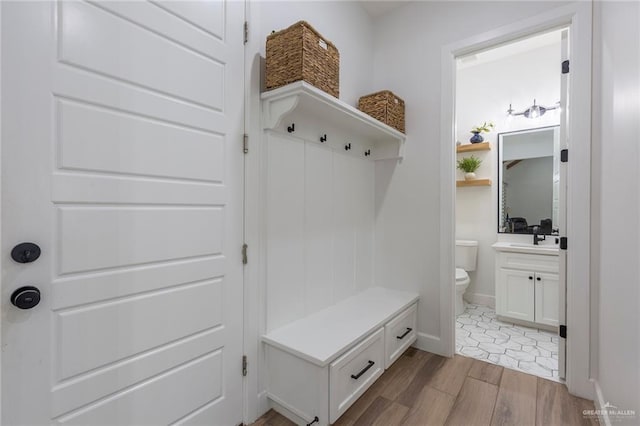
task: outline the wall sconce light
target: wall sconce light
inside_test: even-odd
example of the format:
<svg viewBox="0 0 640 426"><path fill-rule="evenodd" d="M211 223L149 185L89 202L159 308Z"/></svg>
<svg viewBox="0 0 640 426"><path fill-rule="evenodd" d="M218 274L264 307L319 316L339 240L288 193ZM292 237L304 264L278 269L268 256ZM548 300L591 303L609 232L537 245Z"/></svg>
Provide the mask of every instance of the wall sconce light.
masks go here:
<svg viewBox="0 0 640 426"><path fill-rule="evenodd" d="M524 115L526 118L535 119L544 115L547 111L556 109L560 108L560 102L558 102L553 106L547 106L547 107L536 104L535 98L532 106L525 110L521 112L517 112L513 109L511 103L506 113L510 116L515 116Z"/></svg>

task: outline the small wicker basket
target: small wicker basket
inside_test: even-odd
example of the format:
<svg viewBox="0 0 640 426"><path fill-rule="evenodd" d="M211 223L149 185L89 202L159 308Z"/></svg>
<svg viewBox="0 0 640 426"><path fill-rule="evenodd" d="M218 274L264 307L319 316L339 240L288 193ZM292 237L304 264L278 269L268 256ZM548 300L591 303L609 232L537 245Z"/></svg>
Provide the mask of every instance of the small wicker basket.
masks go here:
<svg viewBox="0 0 640 426"><path fill-rule="evenodd" d="M403 100L390 91L386 90L361 97L358 103L358 109L405 134L405 104Z"/></svg>
<svg viewBox="0 0 640 426"><path fill-rule="evenodd" d="M311 25L304 21L300 21L287 28L269 35L266 42L266 89L269 90L302 80L318 88L335 97L339 97L339 52L333 44L322 37Z"/></svg>

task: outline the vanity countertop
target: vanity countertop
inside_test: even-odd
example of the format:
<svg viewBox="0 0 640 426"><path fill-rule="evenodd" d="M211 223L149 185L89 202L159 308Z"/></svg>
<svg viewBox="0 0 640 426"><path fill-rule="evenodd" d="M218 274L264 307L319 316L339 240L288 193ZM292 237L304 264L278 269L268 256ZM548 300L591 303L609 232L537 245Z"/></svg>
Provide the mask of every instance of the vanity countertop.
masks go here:
<svg viewBox="0 0 640 426"><path fill-rule="evenodd" d="M559 245L534 245L530 243L504 242L498 242L492 245L493 248L498 251L532 254L558 256L559 252Z"/></svg>

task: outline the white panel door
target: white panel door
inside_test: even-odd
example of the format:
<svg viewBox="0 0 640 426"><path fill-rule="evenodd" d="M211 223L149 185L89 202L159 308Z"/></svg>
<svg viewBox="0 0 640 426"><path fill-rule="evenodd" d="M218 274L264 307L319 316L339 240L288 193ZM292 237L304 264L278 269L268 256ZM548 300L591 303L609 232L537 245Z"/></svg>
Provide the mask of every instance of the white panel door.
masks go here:
<svg viewBox="0 0 640 426"><path fill-rule="evenodd" d="M534 322L534 273L530 272L500 268L498 280L501 285L501 289L498 289L500 298L503 299L499 302L500 308L498 314L508 317Z"/></svg>
<svg viewBox="0 0 640 426"><path fill-rule="evenodd" d="M242 264L241 260L243 161L240 144L243 127L243 3L211 1L171 2L6 2L2 2L2 223L2 424L154 425L167 424L231 425L242 422ZM38 287L42 301L32 309L19 309L10 303L12 292L26 285ZM43 252L37 261L22 264L12 260L9 253L19 242L36 242Z"/></svg>
<svg viewBox="0 0 640 426"><path fill-rule="evenodd" d="M558 293L559 279L558 274L546 273L535 273L535 322L554 326L558 326L558 315L559 311L558 302Z"/></svg>

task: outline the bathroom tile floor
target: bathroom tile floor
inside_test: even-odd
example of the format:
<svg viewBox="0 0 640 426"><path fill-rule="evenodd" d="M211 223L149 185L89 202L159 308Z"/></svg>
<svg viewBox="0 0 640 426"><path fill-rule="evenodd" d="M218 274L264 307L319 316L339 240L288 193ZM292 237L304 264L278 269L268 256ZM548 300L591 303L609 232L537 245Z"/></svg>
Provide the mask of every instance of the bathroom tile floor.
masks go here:
<svg viewBox="0 0 640 426"><path fill-rule="evenodd" d="M456 353L555 381L562 382L558 374L558 338L557 334L544 330L526 327L505 322L498 320L494 309L484 306L465 303L466 307L465 312L456 318Z"/></svg>

